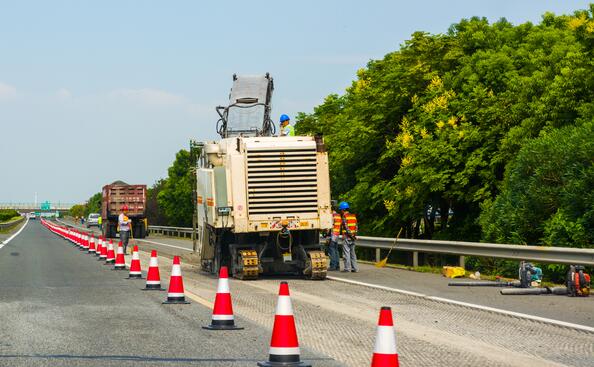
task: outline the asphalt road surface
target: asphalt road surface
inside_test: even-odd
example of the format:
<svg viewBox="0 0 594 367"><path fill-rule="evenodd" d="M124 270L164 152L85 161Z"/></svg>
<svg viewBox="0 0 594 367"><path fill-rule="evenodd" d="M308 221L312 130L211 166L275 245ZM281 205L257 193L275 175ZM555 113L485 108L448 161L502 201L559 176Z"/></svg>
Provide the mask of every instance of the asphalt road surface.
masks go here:
<svg viewBox="0 0 594 367"><path fill-rule="evenodd" d="M23 231L0 250L0 366L35 366L39 365L58 366L129 366L146 365L255 366L256 361L267 359L270 330L238 316L238 321L246 330L214 332L201 329L210 322L211 310L195 301L188 305L162 305L167 292L143 292L144 280L126 280L127 271L115 271L56 236L42 226L39 221L30 221ZM302 359L312 360L316 366L338 366L343 365L324 355L302 348ZM161 279L166 287L167 279Z"/></svg>

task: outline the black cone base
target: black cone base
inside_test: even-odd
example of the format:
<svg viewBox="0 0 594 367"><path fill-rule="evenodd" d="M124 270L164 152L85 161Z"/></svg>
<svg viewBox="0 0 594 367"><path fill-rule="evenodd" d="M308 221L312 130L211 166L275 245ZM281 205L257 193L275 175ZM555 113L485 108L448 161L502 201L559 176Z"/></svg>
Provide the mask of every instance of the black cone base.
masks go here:
<svg viewBox="0 0 594 367"><path fill-rule="evenodd" d="M140 290L147 291L165 291L165 289L160 287L160 286L156 288L151 288L147 287Z"/></svg>
<svg viewBox="0 0 594 367"><path fill-rule="evenodd" d="M261 367L312 367L312 365L306 362L301 361L299 362L274 362L267 361L263 362L258 362L257 365Z"/></svg>
<svg viewBox="0 0 594 367"><path fill-rule="evenodd" d="M245 328L243 327L239 327L235 325L216 325L212 324L210 325L201 327L204 329L211 330L242 330Z"/></svg>
<svg viewBox="0 0 594 367"><path fill-rule="evenodd" d="M130 275L126 278L124 279L145 279L140 275Z"/></svg>
<svg viewBox="0 0 594 367"><path fill-rule="evenodd" d="M190 304L190 302L185 300L171 300L173 301L168 300L166 301L165 301L161 304Z"/></svg>

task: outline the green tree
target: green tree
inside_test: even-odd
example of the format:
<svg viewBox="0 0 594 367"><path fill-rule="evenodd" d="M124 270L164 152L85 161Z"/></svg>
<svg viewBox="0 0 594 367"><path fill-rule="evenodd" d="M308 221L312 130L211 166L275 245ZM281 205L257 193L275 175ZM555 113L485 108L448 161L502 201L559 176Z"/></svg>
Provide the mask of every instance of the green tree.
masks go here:
<svg viewBox="0 0 594 367"><path fill-rule="evenodd" d="M102 193L98 192L88 199L88 200L85 206L85 216L87 216L91 213L101 213L102 197Z"/></svg>
<svg viewBox="0 0 594 367"><path fill-rule="evenodd" d="M158 196L165 186L167 181L166 179L158 179L151 187L147 189L146 208L146 214L148 221L149 225L166 225L168 224L166 216L158 202Z"/></svg>
<svg viewBox="0 0 594 367"><path fill-rule="evenodd" d="M168 170L168 178L157 196L157 200L159 205L166 217L169 225L188 227L192 225L192 218L194 207L192 199L193 191L192 185L194 172L195 163L192 159L190 152L182 148L176 155L175 160Z"/></svg>

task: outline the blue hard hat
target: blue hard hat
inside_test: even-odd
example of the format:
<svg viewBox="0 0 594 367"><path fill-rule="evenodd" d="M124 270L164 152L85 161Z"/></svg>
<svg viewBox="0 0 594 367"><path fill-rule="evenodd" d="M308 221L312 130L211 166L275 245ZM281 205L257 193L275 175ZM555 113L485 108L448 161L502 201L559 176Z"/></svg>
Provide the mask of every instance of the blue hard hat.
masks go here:
<svg viewBox="0 0 594 367"><path fill-rule="evenodd" d="M280 118L280 122L282 123L282 122L290 120L289 116L285 114L282 114Z"/></svg>
<svg viewBox="0 0 594 367"><path fill-rule="evenodd" d="M349 209L349 204L347 202L343 201L339 203L338 209L341 210L345 210Z"/></svg>

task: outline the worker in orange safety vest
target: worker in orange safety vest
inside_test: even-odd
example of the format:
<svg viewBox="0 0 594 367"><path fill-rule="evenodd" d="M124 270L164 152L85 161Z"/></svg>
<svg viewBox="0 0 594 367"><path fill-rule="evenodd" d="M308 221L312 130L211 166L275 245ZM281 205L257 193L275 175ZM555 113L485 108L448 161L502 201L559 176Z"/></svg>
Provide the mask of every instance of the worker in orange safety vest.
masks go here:
<svg viewBox="0 0 594 367"><path fill-rule="evenodd" d="M343 272L358 272L358 267L355 249L355 244L358 228L356 215L347 211L351 208L348 203L343 201L338 205L339 212L334 215L334 221L332 237L337 243L337 239L342 236L343 242L344 267ZM331 267L332 265L332 257L331 259Z"/></svg>

